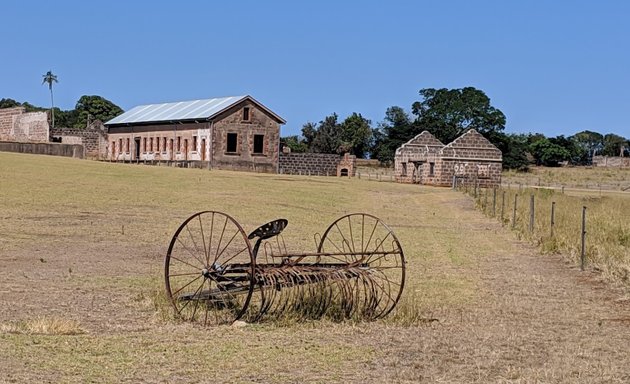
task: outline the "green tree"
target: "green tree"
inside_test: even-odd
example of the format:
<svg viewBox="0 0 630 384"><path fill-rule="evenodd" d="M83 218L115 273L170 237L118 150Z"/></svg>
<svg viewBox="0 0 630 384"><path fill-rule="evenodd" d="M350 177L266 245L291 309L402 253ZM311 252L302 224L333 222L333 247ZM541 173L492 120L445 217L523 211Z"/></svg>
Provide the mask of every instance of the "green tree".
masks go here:
<svg viewBox="0 0 630 384"><path fill-rule="evenodd" d="M280 139L281 146L286 146L290 148L292 153L301 153L308 152L309 148L305 141L296 135L284 137Z"/></svg>
<svg viewBox="0 0 630 384"><path fill-rule="evenodd" d="M603 149L604 145L603 141L603 137L600 133L586 130L577 133L569 138L570 140L574 142L577 147L581 148L582 155L577 163L581 165L590 165L592 162L592 158L595 153L599 152Z"/></svg>
<svg viewBox="0 0 630 384"><path fill-rule="evenodd" d="M51 96L51 106L52 124L52 128L56 127L55 126L54 104L53 91L53 83L57 83L58 81L57 76L52 73L52 71L48 71L47 73L43 75L43 80L42 84L48 84Z"/></svg>
<svg viewBox="0 0 630 384"><path fill-rule="evenodd" d="M83 95L78 101L75 107L78 115L74 127L79 128L85 128L87 125L95 120L99 120L105 122L123 113L121 108L110 101L100 96L93 95L91 96Z"/></svg>
<svg viewBox="0 0 630 384"><path fill-rule="evenodd" d="M430 88L419 90L423 100L413 103L412 108L412 113L417 116L416 123L421 127L420 131L427 130L433 134L442 142L449 143L469 129L474 129L486 137L490 139L494 133L504 131L506 120L505 116L501 111L490 104L490 100L484 92L473 87L466 87L461 89L436 89Z"/></svg>
<svg viewBox="0 0 630 384"><path fill-rule="evenodd" d="M625 148L630 146L630 142L625 138L615 134L606 134L603 139L603 144L602 155L607 156L621 156Z"/></svg>
<svg viewBox="0 0 630 384"><path fill-rule="evenodd" d="M504 169L511 169L519 171L527 171L529 167L529 161L527 157L528 151L528 139L526 135L522 134L506 134L502 133L495 133L493 142L501 151L503 160L502 165Z"/></svg>
<svg viewBox="0 0 630 384"><path fill-rule="evenodd" d="M343 145L341 139L341 126L338 122L338 115L334 112L332 115L325 117L323 121L320 122L317 129L317 133L312 142L311 148L313 152L322 153L339 153L343 151Z"/></svg>
<svg viewBox="0 0 630 384"><path fill-rule="evenodd" d="M21 106L21 103L9 98L3 98L1 99L0 100L0 109L5 108L10 108L17 107Z"/></svg>
<svg viewBox="0 0 630 384"><path fill-rule="evenodd" d="M548 139L544 137L535 141L529 145L529 149L535 160L537 165L552 166L558 166L561 161L569 160L570 156L570 152L562 146L553 143Z"/></svg>
<svg viewBox="0 0 630 384"><path fill-rule="evenodd" d="M582 160L586 155L582 147L578 146L574 141L569 138L567 138L563 135L560 135L556 137L549 138L549 141L554 144L558 145L564 148L569 154L567 160L572 164L581 164Z"/></svg>
<svg viewBox="0 0 630 384"><path fill-rule="evenodd" d="M373 132L373 146L371 150L371 157L377 159L383 163L391 163L394 159L396 149L409 140L421 132L418 126L413 124L408 114L400 107L393 106L386 110L385 118Z"/></svg>
<svg viewBox="0 0 630 384"><path fill-rule="evenodd" d="M305 140L303 140L308 149L307 151L312 151L312 147L313 143L314 140L317 135L317 131L318 129L316 124L311 122L308 122L302 126L302 135L304 139Z"/></svg>
<svg viewBox="0 0 630 384"><path fill-rule="evenodd" d="M341 124L340 138L341 142L340 150L343 152L349 152L359 158L365 158L369 151L370 150L373 133L370 120L366 119L359 113L355 112L344 120Z"/></svg>

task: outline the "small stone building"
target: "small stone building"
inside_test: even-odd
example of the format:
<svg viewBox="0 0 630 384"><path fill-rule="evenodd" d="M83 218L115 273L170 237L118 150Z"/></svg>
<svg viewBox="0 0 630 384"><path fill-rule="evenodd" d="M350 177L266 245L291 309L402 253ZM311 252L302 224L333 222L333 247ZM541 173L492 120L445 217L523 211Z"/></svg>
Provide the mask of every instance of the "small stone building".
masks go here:
<svg viewBox="0 0 630 384"><path fill-rule="evenodd" d="M107 122L109 146L107 159L113 161L134 161L198 163L213 168L257 171L274 173L278 171L280 127L286 121L250 96L237 96L218 98L138 106Z"/></svg>
<svg viewBox="0 0 630 384"><path fill-rule="evenodd" d="M396 150L395 159L395 177L398 182L443 186L451 186L454 178L461 184L475 184L483 188L495 187L501 184L502 154L500 150L475 130L471 129L446 146L426 130Z"/></svg>

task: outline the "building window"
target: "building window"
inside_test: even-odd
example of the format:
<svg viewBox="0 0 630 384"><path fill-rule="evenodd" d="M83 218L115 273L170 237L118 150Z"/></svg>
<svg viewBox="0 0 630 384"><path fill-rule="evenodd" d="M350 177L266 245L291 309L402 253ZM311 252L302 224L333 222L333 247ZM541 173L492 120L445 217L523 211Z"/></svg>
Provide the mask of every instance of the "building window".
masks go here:
<svg viewBox="0 0 630 384"><path fill-rule="evenodd" d="M229 153L236 153L237 151L237 144L238 134L236 133L228 133L227 136L227 141L226 152Z"/></svg>
<svg viewBox="0 0 630 384"><path fill-rule="evenodd" d="M243 110L243 121L249 121L250 119L250 108L248 107L244 107Z"/></svg>
<svg viewBox="0 0 630 384"><path fill-rule="evenodd" d="M162 142L163 148L163 152L166 152L167 150L167 138L165 137L163 137Z"/></svg>
<svg viewBox="0 0 630 384"><path fill-rule="evenodd" d="M111 154L112 158L113 157L115 156L116 142L114 141L112 141Z"/></svg>
<svg viewBox="0 0 630 384"><path fill-rule="evenodd" d="M123 138L119 139L118 151L121 153L123 152L123 141L122 139Z"/></svg>
<svg viewBox="0 0 630 384"><path fill-rule="evenodd" d="M256 154L262 154L264 149L264 135L256 134L254 136L253 149L253 153Z"/></svg>
<svg viewBox="0 0 630 384"><path fill-rule="evenodd" d="M150 143L150 152L153 152L154 150L154 142L153 140L155 139L151 138L149 139Z"/></svg>
<svg viewBox="0 0 630 384"><path fill-rule="evenodd" d="M197 136L193 136L192 152L193 151L197 151Z"/></svg>
<svg viewBox="0 0 630 384"><path fill-rule="evenodd" d="M407 174L407 164L406 162L402 162L401 165L401 176L406 176Z"/></svg>
<svg viewBox="0 0 630 384"><path fill-rule="evenodd" d="M431 162L429 164L429 176L434 176L435 167L435 163Z"/></svg>
<svg viewBox="0 0 630 384"><path fill-rule="evenodd" d="M181 152L181 136L177 136L177 152Z"/></svg>
<svg viewBox="0 0 630 384"><path fill-rule="evenodd" d="M130 140L128 137L126 140L126 152L130 152Z"/></svg>

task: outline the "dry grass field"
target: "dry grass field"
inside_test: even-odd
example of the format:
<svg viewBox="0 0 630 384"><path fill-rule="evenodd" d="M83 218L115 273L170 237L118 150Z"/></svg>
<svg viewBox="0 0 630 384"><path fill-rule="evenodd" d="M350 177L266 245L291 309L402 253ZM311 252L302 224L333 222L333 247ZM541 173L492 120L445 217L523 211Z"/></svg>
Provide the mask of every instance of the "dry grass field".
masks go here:
<svg viewBox="0 0 630 384"><path fill-rule="evenodd" d="M561 167L557 168L539 167L531 167L529 172L525 173L513 171L507 171L503 173L503 184L514 186L518 184L529 186L542 186L555 187L559 188L563 186L575 189L585 189L609 191L613 191L630 190L630 168L624 168L575 167Z"/></svg>
<svg viewBox="0 0 630 384"><path fill-rule="evenodd" d="M584 255L585 265L600 271L611 282L630 286L630 192L601 192L597 189L566 189L564 194L559 189L543 188L499 188L496 192L489 190L478 191L477 204L488 216L495 217L523 237L539 247L542 252L562 254L577 265L582 263L582 211L585 206L585 240ZM530 230L531 211L530 206L532 197L534 199L533 226ZM551 227L551 216L552 204L554 209L553 231ZM501 212L502 204L504 208L503 218Z"/></svg>
<svg viewBox="0 0 630 384"><path fill-rule="evenodd" d="M625 289L605 284L599 272L582 272L558 255L542 255L494 220L476 210L473 198L452 190L344 178L304 177L111 164L50 157L0 153L0 382L101 383L172 383L423 382L494 383L565 382L630 382L630 299ZM312 234L324 231L330 222L346 213L364 211L374 214L392 227L402 244L408 262L406 287L400 304L389 318L373 322L346 321L270 322L239 327L223 326L208 328L175 321L163 298L162 263L170 239L178 225L195 211L213 209L230 213L249 231L267 221L284 216L290 223L283 236L291 250L316 250Z"/></svg>

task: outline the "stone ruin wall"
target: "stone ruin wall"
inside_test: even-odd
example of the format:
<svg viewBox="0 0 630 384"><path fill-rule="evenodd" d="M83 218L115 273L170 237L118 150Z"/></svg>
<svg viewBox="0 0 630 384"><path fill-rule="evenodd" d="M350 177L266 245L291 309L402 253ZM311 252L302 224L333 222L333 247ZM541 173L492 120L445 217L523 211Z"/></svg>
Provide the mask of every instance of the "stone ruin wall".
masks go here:
<svg viewBox="0 0 630 384"><path fill-rule="evenodd" d="M0 141L13 142L22 142L27 143L31 142L40 143L49 141L49 129L47 112L25 112L25 107L16 107L14 108L8 108L0 109Z"/></svg>
<svg viewBox="0 0 630 384"><path fill-rule="evenodd" d="M331 176L337 176L337 166L340 162L341 156L334 154L306 153L282 153L281 151L279 159L279 173L281 174Z"/></svg>
<svg viewBox="0 0 630 384"><path fill-rule="evenodd" d="M55 128L50 130L50 137L54 140L66 144L74 144L83 145L85 149L85 157L89 159L96 159L101 160L106 159L109 147L106 130L100 122L96 122L88 128Z"/></svg>
<svg viewBox="0 0 630 384"><path fill-rule="evenodd" d="M609 167L626 168L630 167L630 157L619 157L597 156L593 156L592 162L594 166L599 167Z"/></svg>

